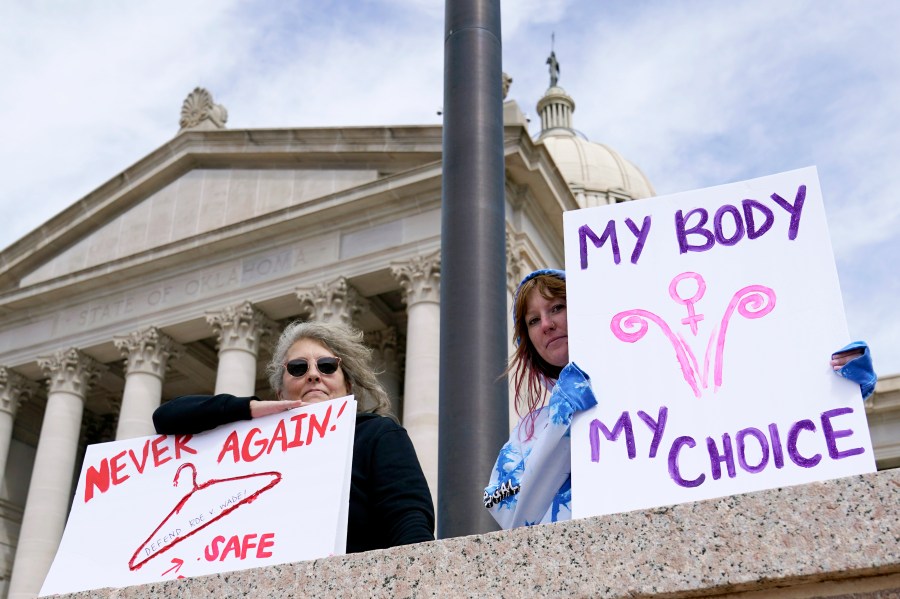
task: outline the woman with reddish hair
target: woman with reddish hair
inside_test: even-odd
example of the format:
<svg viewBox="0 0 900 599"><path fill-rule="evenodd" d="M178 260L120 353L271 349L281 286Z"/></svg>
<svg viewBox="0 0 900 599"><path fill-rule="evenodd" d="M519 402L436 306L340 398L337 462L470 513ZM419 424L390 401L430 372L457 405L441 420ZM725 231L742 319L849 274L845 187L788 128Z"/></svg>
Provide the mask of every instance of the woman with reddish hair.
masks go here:
<svg viewBox="0 0 900 599"><path fill-rule="evenodd" d="M570 425L575 414L597 405L587 374L569 360L568 349L565 274L562 270L542 269L529 274L519 285L514 299L513 323L516 348L507 371L512 377L515 392L516 410L522 418L501 450L484 495L484 504L504 529L571 519L570 444Z"/></svg>
<svg viewBox="0 0 900 599"><path fill-rule="evenodd" d="M513 332L516 348L506 372L512 376L517 412L522 418L501 450L484 494L484 504L504 529L571 519L571 465L570 426L574 415L597 405L588 375L569 360L567 326L565 271L541 268L523 279L516 292L513 309ZM876 379L868 347L864 342L854 342L832 355L831 364L836 373L860 384L864 399L873 393Z"/></svg>

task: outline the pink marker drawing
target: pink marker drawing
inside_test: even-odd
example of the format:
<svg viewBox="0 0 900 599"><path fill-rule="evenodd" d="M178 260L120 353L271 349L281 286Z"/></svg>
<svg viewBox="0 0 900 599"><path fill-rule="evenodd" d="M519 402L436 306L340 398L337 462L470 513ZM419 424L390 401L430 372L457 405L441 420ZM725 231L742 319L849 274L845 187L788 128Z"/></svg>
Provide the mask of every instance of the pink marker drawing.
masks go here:
<svg viewBox="0 0 900 599"><path fill-rule="evenodd" d="M701 389L708 388L710 357L714 359L714 392L721 388L725 343L729 324L735 311L746 319L758 319L770 313L775 307L776 295L773 289L762 285L749 285L734 293L719 323L710 333L701 367L691 347L682 335L673 331L663 319L654 313L643 309L633 309L617 313L610 322L611 331L619 340L633 344L646 336L651 322L655 324L672 345L683 376L697 398L702 397ZM685 306L688 315L680 322L689 327L694 336L698 335L700 323L705 316L697 313L694 306L703 296L706 290L706 282L700 274L692 272L684 272L673 278L668 289L670 297L676 302ZM686 279L693 279L697 284L697 292L691 297L682 297L678 292L679 283Z"/></svg>

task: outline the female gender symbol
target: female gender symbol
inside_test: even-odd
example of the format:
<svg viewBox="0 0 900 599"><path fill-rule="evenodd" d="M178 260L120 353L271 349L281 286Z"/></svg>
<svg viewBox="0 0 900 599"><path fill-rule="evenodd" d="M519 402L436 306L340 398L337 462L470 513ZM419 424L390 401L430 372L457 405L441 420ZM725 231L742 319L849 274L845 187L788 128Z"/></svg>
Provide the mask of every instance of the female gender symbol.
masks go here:
<svg viewBox="0 0 900 599"><path fill-rule="evenodd" d="M669 292L670 296L675 302L686 306L689 315L680 322L690 326L692 333L696 336L698 332L698 322L704 319L703 314L695 314L694 303L698 302L703 296L706 288L705 281L702 276L697 273L691 272L685 272L674 277L669 286ZM689 298L682 298L677 292L678 283L687 278L694 279L697 284L698 288L695 294Z"/></svg>

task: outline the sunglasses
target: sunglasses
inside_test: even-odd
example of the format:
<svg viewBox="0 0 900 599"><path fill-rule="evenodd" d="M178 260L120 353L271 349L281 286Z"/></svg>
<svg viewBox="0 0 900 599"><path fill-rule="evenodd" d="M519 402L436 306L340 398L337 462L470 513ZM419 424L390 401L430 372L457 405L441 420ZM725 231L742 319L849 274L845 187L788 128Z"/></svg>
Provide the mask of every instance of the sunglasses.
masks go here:
<svg viewBox="0 0 900 599"><path fill-rule="evenodd" d="M319 357L315 362L317 371L323 375L332 375L338 370L341 360L339 357ZM288 373L293 377L302 377L309 371L309 361L304 358L298 358L285 363L284 366Z"/></svg>

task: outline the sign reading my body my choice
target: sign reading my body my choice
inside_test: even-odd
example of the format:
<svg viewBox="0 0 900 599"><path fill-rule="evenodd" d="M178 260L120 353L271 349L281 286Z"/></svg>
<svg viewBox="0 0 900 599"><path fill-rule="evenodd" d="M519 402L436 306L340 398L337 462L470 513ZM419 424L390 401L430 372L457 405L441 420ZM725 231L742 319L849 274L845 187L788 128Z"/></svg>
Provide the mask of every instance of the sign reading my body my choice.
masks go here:
<svg viewBox="0 0 900 599"><path fill-rule="evenodd" d="M122 587L173 579L305 560L345 553L350 474L357 402L350 396L252 420L235 422L198 435L164 435L89 445L63 538L40 595L67 593L106 587Z"/></svg>
<svg viewBox="0 0 900 599"><path fill-rule="evenodd" d="M570 358L590 375L599 406L575 417L572 433L572 477L573 517L584 517L666 505L874 471L874 458L859 387L831 372L829 355L849 341L816 169L812 167L753 180L647 200L568 212L564 214Z"/></svg>

